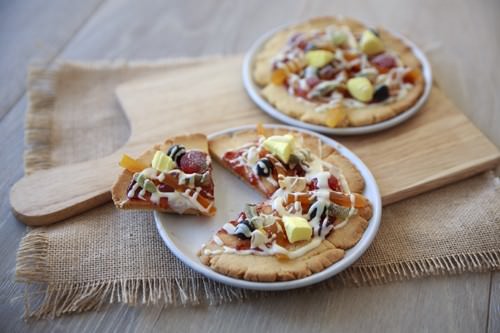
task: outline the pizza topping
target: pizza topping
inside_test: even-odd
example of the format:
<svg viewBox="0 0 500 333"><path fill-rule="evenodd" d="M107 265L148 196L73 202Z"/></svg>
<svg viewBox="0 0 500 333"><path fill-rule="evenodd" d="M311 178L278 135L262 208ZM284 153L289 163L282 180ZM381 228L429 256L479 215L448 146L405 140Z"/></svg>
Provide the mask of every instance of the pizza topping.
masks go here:
<svg viewBox="0 0 500 333"><path fill-rule="evenodd" d="M166 172L176 167L176 163L174 162L170 156L161 151L156 151L152 161L152 167L157 170L161 172Z"/></svg>
<svg viewBox="0 0 500 333"><path fill-rule="evenodd" d="M348 39L348 38L347 34L343 31L342 31L336 30L338 31L330 31L330 36L331 40L335 46L340 46L346 43Z"/></svg>
<svg viewBox="0 0 500 333"><path fill-rule="evenodd" d="M366 32L365 30L361 36L360 45L360 47L361 51L370 56L378 54L384 51L384 46L381 39L375 34L373 30L366 30Z"/></svg>
<svg viewBox="0 0 500 333"><path fill-rule="evenodd" d="M375 91L373 96L373 100L376 102L380 102L385 101L388 97L389 99L390 93L389 88L385 85L381 85L383 86L379 86Z"/></svg>
<svg viewBox="0 0 500 333"><path fill-rule="evenodd" d="M299 99L314 103L316 112L327 113L327 117L325 121L329 127L340 127L347 126L347 114L349 109L367 107L377 103L390 103L405 97L407 93L421 78L418 67L414 69L405 66L397 54L391 50L386 50L383 38L374 30L366 30L362 32L353 32L347 25L340 26L332 25L321 29L294 34L282 51L273 59L271 82L276 85L283 85L289 93ZM385 87L375 98L374 87L380 87L384 85L389 89L389 95L385 94ZM349 83L353 79L357 80Z"/></svg>
<svg viewBox="0 0 500 333"><path fill-rule="evenodd" d="M303 52L295 54L292 54L281 62L277 63L272 73L271 79L274 84L283 84L287 78L287 76L295 73L299 73L303 68L307 66L307 60L304 56Z"/></svg>
<svg viewBox="0 0 500 333"><path fill-rule="evenodd" d="M422 74L420 70L416 68L413 69L409 71L408 72L407 70L403 77L403 82L408 83L415 84L417 81L422 80Z"/></svg>
<svg viewBox="0 0 500 333"><path fill-rule="evenodd" d="M254 229L251 223L247 220L243 220L239 222L234 231L234 233L238 238L243 239L249 239L251 236L252 232Z"/></svg>
<svg viewBox="0 0 500 333"><path fill-rule="evenodd" d="M318 75L319 79L324 80L333 80L335 77L340 71L339 67L338 66L334 67L333 65L329 64L325 66L324 66L318 71Z"/></svg>
<svg viewBox="0 0 500 333"><path fill-rule="evenodd" d="M317 217L320 219L324 218L328 208L328 203L324 200L317 200L314 204L310 206L308 213L309 220L310 219L314 219Z"/></svg>
<svg viewBox="0 0 500 333"><path fill-rule="evenodd" d="M263 145L266 149L285 163L287 164L294 147L294 138L291 134L287 134L282 136L272 136L264 140Z"/></svg>
<svg viewBox="0 0 500 333"><path fill-rule="evenodd" d="M384 73L388 72L391 68L397 67L397 63L395 58L387 53L383 53L376 56L371 60L372 64L374 64L377 69L380 73Z"/></svg>
<svg viewBox="0 0 500 333"><path fill-rule="evenodd" d="M144 182L143 186L144 190L150 193L156 193L157 191L157 189L155 185L151 180L147 179Z"/></svg>
<svg viewBox="0 0 500 333"><path fill-rule="evenodd" d="M257 178L256 183L251 183L260 188L262 183L271 184L270 179L276 183L269 193L270 199L259 205L248 204L236 221L226 223L219 231L237 237L237 243L230 245L226 242L221 253L233 253L243 255L273 255L282 259L296 258L315 248L334 230L344 227L358 209L366 207L370 203L362 195L351 193L345 177L338 168L324 161L302 145L302 141L290 134L271 136L267 138L262 135L258 139L239 148L225 152L222 159L239 174L250 180ZM206 256L220 253L204 249Z"/></svg>
<svg viewBox="0 0 500 333"><path fill-rule="evenodd" d="M294 243L300 241L307 241L311 239L312 235L312 227L305 218L297 216L283 216L283 222L285 227L287 238L290 243Z"/></svg>
<svg viewBox="0 0 500 333"><path fill-rule="evenodd" d="M146 168L148 169L144 169L142 172L134 174L133 179L138 185L144 188L144 187L146 180L150 180L148 178L148 172L150 168Z"/></svg>
<svg viewBox="0 0 500 333"><path fill-rule="evenodd" d="M121 159L119 163L119 164L122 168L126 169L131 172L139 172L148 167L146 165L140 161L133 158L126 154L124 154Z"/></svg>
<svg viewBox="0 0 500 333"><path fill-rule="evenodd" d="M320 68L326 65L331 62L334 58L334 53L324 50L311 50L313 51L308 51L305 55L309 65L316 68Z"/></svg>
<svg viewBox="0 0 500 333"><path fill-rule="evenodd" d="M351 212L351 207L346 207L335 204L331 204L328 208L328 215L330 216L337 217L343 220L344 220L348 217Z"/></svg>
<svg viewBox="0 0 500 333"><path fill-rule="evenodd" d="M267 177L271 175L273 169L273 165L268 158L261 158L255 165L255 173L259 176L263 177Z"/></svg>
<svg viewBox="0 0 500 333"><path fill-rule="evenodd" d="M131 183L127 191L128 200L145 200L164 209L169 208L178 213L183 213L187 210L192 209L212 215L216 212L213 203L213 184L211 177L210 159L205 152L194 150L186 151L185 147L177 144L169 148L166 153L156 150L149 167L145 166L141 170L138 166L143 167L139 162L128 157L122 158L122 167L133 168L138 171L133 174Z"/></svg>
<svg viewBox="0 0 500 333"><path fill-rule="evenodd" d="M303 192L306 190L308 182L306 178L304 177L283 177L283 176L278 180L280 188L288 192Z"/></svg>
<svg viewBox="0 0 500 333"><path fill-rule="evenodd" d="M373 87L370 81L365 77L358 77L347 80L347 88L350 94L358 100L362 102L368 102L372 99L374 92Z"/></svg>
<svg viewBox="0 0 500 333"><path fill-rule="evenodd" d="M337 106L333 108L328 108L327 107L328 111L326 119L326 125L333 128L338 127L346 122L347 118L347 114L345 108L340 106Z"/></svg>
<svg viewBox="0 0 500 333"><path fill-rule="evenodd" d="M173 192L176 190L170 186L166 184L159 184L158 189L158 191L163 192Z"/></svg>
<svg viewBox="0 0 500 333"><path fill-rule="evenodd" d="M264 245L269 242L269 239L266 232L265 232L261 230L257 229L251 232L251 248L258 248Z"/></svg>
<svg viewBox="0 0 500 333"><path fill-rule="evenodd" d="M203 173L208 170L207 154L201 151L191 150L184 154L180 159L179 166L182 171L186 173Z"/></svg>
<svg viewBox="0 0 500 333"><path fill-rule="evenodd" d="M180 160L182 156L186 153L186 149L183 145L175 144L177 145L172 145L167 151L167 155L174 161L178 164L180 163Z"/></svg>

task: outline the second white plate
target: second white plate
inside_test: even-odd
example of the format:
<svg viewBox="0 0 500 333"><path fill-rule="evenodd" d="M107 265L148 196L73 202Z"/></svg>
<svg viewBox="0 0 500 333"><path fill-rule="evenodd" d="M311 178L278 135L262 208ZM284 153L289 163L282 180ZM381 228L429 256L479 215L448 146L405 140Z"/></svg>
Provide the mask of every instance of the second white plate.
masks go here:
<svg viewBox="0 0 500 333"><path fill-rule="evenodd" d="M422 71L425 83L424 91L421 96L413 106L407 110L392 118L382 122L367 126L340 128L333 128L309 123L293 118L278 110L261 95L260 89L254 81L252 77L252 72L254 61L256 55L267 41L277 32L291 25L285 25L277 28L265 34L255 42L247 53L244 59L242 71L243 83L246 90L251 99L265 112L276 119L293 126L305 128L310 130L327 134L338 135L358 135L371 133L381 131L397 125L405 121L417 113L428 99L432 85L432 74L431 67L427 58L421 49L417 47L414 43L405 37L393 32L389 32L399 38L410 47L422 65Z"/></svg>
<svg viewBox="0 0 500 333"><path fill-rule="evenodd" d="M214 178L217 215L209 218L201 216L181 216L169 214L155 213L154 215L157 228L162 238L173 254L192 269L216 281L236 287L258 290L281 290L297 288L317 283L338 273L350 266L364 253L373 240L378 230L381 218L381 199L378 187L373 176L364 163L352 152L337 142L329 138L310 131L279 125L267 125L266 128L285 128L293 131L304 132L319 137L324 143L333 147L346 157L358 168L366 182L364 194L373 205L373 216L369 222L369 226L358 243L352 248L346 251L344 258L326 269L303 279L281 282L254 282L237 279L223 275L212 270L200 262L197 253L203 243L208 242L216 231L226 222L235 218L241 211L246 203L263 201L263 197L215 162L213 173ZM209 136L210 139L233 132L255 128L255 124L231 129L215 133Z"/></svg>

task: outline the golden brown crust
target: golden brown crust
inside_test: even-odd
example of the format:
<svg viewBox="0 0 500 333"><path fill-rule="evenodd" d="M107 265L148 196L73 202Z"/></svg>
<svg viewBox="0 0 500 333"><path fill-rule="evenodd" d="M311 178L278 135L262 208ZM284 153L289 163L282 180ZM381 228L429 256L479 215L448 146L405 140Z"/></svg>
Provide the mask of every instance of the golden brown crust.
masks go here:
<svg viewBox="0 0 500 333"><path fill-rule="evenodd" d="M113 202L118 208L125 209L133 209L154 210L169 213L175 213L171 208L164 209L147 201L137 200L130 200L127 196L127 189L132 180L133 173L127 170L123 170L112 187L111 191ZM167 139L164 143L156 145L139 156L138 160L142 161L144 164L149 165L156 151L159 150L166 151L172 144L182 144L188 149L193 149L200 150L208 154L208 142L207 138L204 134L197 133L193 134L178 136ZM189 208L183 214L196 215L205 214L193 208Z"/></svg>
<svg viewBox="0 0 500 333"><path fill-rule="evenodd" d="M214 255L207 255L202 252L199 254L201 262L219 273L233 277L251 281L266 282L284 281L298 279L306 277L314 273L320 272L343 258L344 251L354 246L361 238L369 223L363 218L359 216L353 216L344 227L334 231L316 248L308 252L304 255L298 258L289 260L280 260L273 256L244 255L225 253ZM223 248L212 241L204 248L212 251L221 250Z"/></svg>
<svg viewBox="0 0 500 333"><path fill-rule="evenodd" d="M368 221L358 215L354 215L345 226L336 230L328 235L326 239L334 245L334 246L345 250L353 247L361 238L364 232L368 226Z"/></svg>
<svg viewBox="0 0 500 333"><path fill-rule="evenodd" d="M253 69L253 77L255 82L262 87L262 96L278 110L291 117L313 124L327 126L327 113L316 112L315 109L322 104L295 98L297 97L289 95L285 87L276 85L270 83L272 58L277 54L286 43L291 33L323 28L332 24L349 26L354 33L360 33L367 28L358 21L348 18L326 17L320 17L283 29L271 37L256 56ZM347 126L355 127L369 125L387 120L407 110L414 105L423 93L425 84L424 79L419 79L405 97L392 103L372 105L360 108L347 109ZM378 28L379 32L387 48L397 53L404 64L412 68L421 68L421 63L408 45L382 28Z"/></svg>
<svg viewBox="0 0 500 333"><path fill-rule="evenodd" d="M234 254L224 254L209 256L201 254L200 258L201 262L219 273L233 277L251 281L266 282L285 281L303 278L323 270L344 257L344 251L334 247L329 241L323 241L317 248L296 259L290 260L280 260L273 256L242 255ZM207 248L214 250L219 248L216 244L210 243Z"/></svg>

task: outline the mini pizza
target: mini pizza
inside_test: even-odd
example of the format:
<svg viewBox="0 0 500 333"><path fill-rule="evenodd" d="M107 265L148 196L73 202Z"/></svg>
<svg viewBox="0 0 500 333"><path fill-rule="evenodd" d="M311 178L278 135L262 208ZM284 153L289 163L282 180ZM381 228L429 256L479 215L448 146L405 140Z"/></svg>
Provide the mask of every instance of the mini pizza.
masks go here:
<svg viewBox="0 0 500 333"><path fill-rule="evenodd" d="M343 258L345 250L350 248L358 242L367 226L372 214L371 203L361 194L364 189L364 180L356 168L333 148L324 144L315 136L278 129L272 130L268 133L261 129L238 132L219 137L210 142L211 153L223 165L266 197L262 203L248 204L235 219L224 224L199 252L201 262L222 274L251 281L279 281L299 279L320 271Z"/></svg>
<svg viewBox="0 0 500 333"><path fill-rule="evenodd" d="M216 211L214 204L214 186L212 178L212 170L211 159L208 153L208 142L206 136L202 134L191 134L193 135L178 136L167 140L162 144L155 146L136 159L123 155L120 165L124 169L112 188L112 197L115 204L118 208L129 209L146 209L183 214L202 215L213 216Z"/></svg>
<svg viewBox="0 0 500 333"><path fill-rule="evenodd" d="M331 127L348 127L363 126L381 122L409 109L417 102L424 89L424 81L421 71L421 64L410 47L398 38L383 29L371 29L352 19L344 18L325 17L315 19L281 30L271 37L256 56L253 69L253 80L260 86L263 97L281 112L305 122Z"/></svg>

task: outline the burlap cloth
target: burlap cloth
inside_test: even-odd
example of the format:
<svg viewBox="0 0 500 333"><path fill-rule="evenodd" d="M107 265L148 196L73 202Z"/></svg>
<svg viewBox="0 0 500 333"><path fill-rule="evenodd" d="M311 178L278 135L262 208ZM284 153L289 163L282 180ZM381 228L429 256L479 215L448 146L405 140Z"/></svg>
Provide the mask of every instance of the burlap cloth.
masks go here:
<svg viewBox="0 0 500 333"><path fill-rule="evenodd" d="M186 267L169 252L157 233L150 213L117 210L111 203L52 226L31 229L23 239L18 252L16 272L17 280L27 284L26 301L26 316L31 317L57 316L67 313L99 309L102 305L117 302L132 304L214 304L259 294L225 286L208 280ZM362 258L351 267L336 277L322 283L320 287L379 284L393 281L434 275L495 270L500 267L500 180L490 172L384 208L382 225L374 242ZM40 169L107 155L124 143L128 135L128 124L115 98L114 89L120 83L152 73L168 72L180 66L189 66L193 59L171 62L140 63L60 64L52 70L32 70L29 83L30 102L26 124L26 140L25 171L30 173Z"/></svg>

